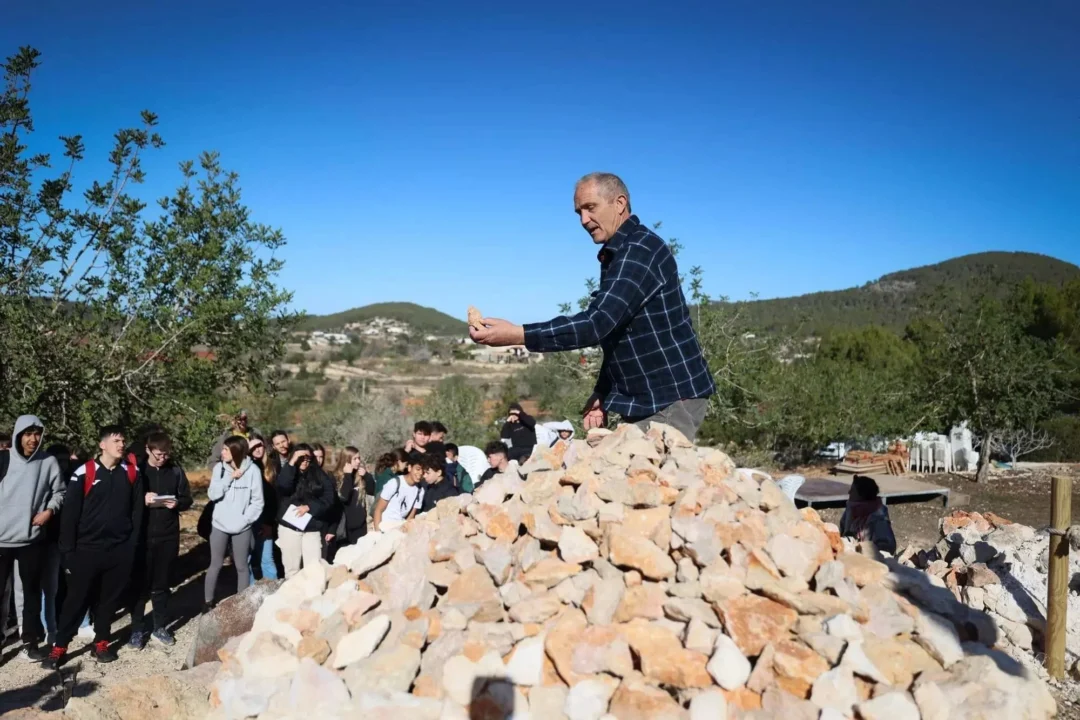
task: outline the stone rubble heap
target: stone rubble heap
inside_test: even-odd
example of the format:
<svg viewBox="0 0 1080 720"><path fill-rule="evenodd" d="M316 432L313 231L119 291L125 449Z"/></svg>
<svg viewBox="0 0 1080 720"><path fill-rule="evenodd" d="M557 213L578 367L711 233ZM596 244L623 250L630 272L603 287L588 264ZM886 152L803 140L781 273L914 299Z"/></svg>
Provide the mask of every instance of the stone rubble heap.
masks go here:
<svg viewBox="0 0 1080 720"><path fill-rule="evenodd" d="M1053 717L1056 707L1044 683L986 643L994 623L928 580L926 574L889 558L883 563L860 552L812 510L799 511L772 481L736 468L727 454L694 446L672 428L622 426L613 433L595 431L572 448L576 463L564 470L550 453L523 466L527 480L506 473L483 484L474 495L445 500L432 512L338 552L334 565L307 568L263 601L249 633L233 638L218 652L222 665L210 689L211 718L324 718L604 720L755 718L877 720Z"/></svg>
<svg viewBox="0 0 1080 720"><path fill-rule="evenodd" d="M1046 631L1049 542L1049 532L1011 522L992 513L983 514L955 511L941 520L941 540L930 550L906 550L898 559L906 565L924 570L934 585L949 590L955 598L966 607L989 616L997 630L995 646L1045 679L1046 675L1041 662ZM1071 587L1068 600L1066 652L1066 662L1075 677L1080 677L1080 598L1076 588ZM1069 578L1080 577L1080 554L1073 552L1070 556Z"/></svg>

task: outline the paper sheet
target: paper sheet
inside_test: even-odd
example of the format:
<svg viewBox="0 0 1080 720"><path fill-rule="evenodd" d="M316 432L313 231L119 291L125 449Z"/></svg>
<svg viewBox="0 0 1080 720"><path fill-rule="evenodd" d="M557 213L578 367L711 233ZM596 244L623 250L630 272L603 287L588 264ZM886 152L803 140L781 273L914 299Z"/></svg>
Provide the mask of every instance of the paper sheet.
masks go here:
<svg viewBox="0 0 1080 720"><path fill-rule="evenodd" d="M309 523L312 516L308 513L301 517L296 514L297 506L291 504L285 512L281 519L302 532Z"/></svg>

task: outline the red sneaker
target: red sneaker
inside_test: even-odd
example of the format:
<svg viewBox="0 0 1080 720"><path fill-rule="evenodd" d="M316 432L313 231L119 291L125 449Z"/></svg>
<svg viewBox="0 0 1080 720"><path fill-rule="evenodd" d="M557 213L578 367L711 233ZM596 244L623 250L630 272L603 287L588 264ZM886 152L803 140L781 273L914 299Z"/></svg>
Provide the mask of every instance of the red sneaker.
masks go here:
<svg viewBox="0 0 1080 720"><path fill-rule="evenodd" d="M106 640L102 640L94 643L91 653L98 663L111 663L118 659L116 652L110 649L110 642Z"/></svg>
<svg viewBox="0 0 1080 720"><path fill-rule="evenodd" d="M62 663L66 655L67 651L66 647L53 646L48 655L42 662L42 668L49 670L56 670Z"/></svg>

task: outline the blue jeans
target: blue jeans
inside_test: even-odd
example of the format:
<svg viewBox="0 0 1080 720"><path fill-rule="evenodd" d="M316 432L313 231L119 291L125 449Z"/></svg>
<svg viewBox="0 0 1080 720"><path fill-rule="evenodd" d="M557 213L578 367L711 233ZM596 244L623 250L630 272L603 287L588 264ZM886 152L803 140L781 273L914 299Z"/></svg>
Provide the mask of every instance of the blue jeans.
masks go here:
<svg viewBox="0 0 1080 720"><path fill-rule="evenodd" d="M252 574L257 579L278 580L279 576L275 558L275 547L273 539L262 537L261 528L252 528L255 536L249 562Z"/></svg>

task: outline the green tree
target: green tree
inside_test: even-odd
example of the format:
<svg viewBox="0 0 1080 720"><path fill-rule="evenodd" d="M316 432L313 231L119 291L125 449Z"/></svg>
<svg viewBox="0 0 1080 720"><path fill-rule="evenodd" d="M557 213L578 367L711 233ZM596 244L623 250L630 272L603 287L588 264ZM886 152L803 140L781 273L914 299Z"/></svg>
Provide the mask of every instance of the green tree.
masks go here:
<svg viewBox="0 0 1080 720"><path fill-rule="evenodd" d="M39 52L26 46L5 61L5 85L0 100L0 268L0 416L9 417L32 410L43 416L52 436L91 446L97 424L118 421L132 428L149 421L162 422L176 435L181 451L204 452L216 430L221 390L274 392L272 369L282 355L286 333L295 318L284 310L291 296L279 290L275 277L283 265L272 254L286 242L279 231L252 222L242 200L237 175L224 170L213 152L181 165L181 185L172 195L159 199L156 218L132 192L144 179L143 154L162 147L154 114L143 111L140 127L119 130L109 157L110 174L102 180L84 181L76 175L86 150L80 135L61 137L63 164L57 171L48 153L31 153L27 144L34 128L29 99L33 73L39 64ZM80 204L71 199L77 178L86 186Z"/></svg>
<svg viewBox="0 0 1080 720"><path fill-rule="evenodd" d="M995 434L1035 427L1051 413L1057 393L1057 365L1053 344L1027 334L1024 330L1022 317L997 300L986 298L966 308L945 311L935 322L927 323L921 333L924 384L930 416L944 426L966 420L980 441L980 462L977 475L978 483L988 480L991 449L995 447Z"/></svg>
<svg viewBox="0 0 1080 720"><path fill-rule="evenodd" d="M426 399L424 406L424 415L428 418L442 422L449 429L449 439L459 445L472 445L483 446L487 434L483 425L483 397L481 392L470 384L463 376L457 375L441 379L432 392Z"/></svg>

